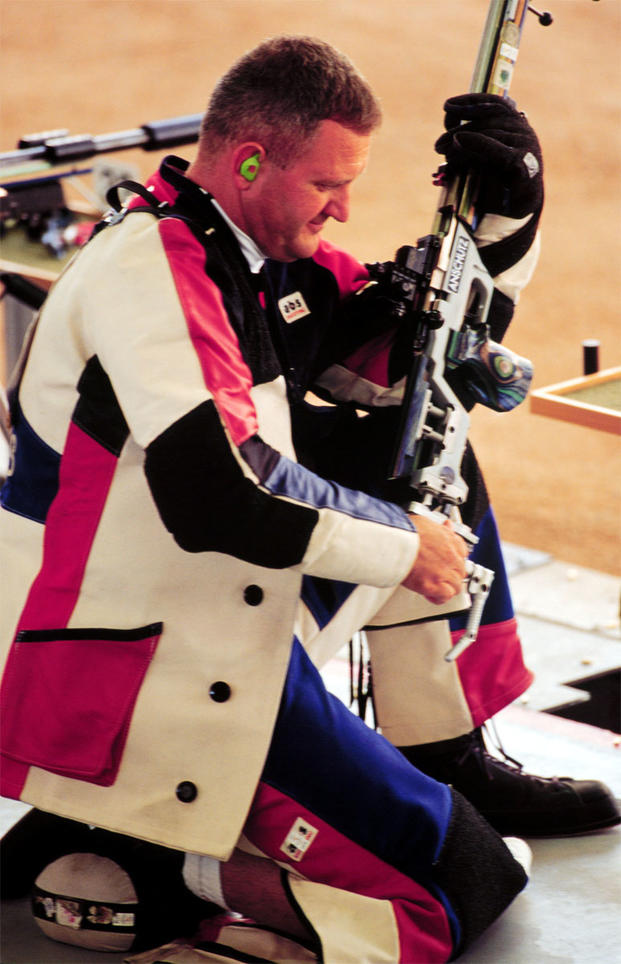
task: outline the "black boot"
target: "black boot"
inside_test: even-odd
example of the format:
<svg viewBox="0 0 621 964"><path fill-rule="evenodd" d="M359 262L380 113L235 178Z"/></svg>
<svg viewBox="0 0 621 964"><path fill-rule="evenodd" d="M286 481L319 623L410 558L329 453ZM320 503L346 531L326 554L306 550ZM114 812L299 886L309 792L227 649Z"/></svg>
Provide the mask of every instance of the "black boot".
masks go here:
<svg viewBox="0 0 621 964"><path fill-rule="evenodd" d="M421 771L441 782L449 784L462 793L500 834L532 837L567 836L610 827L621 822L621 813L609 789L602 782L590 780L575 780L568 777L545 778L525 773L520 763L503 753L503 761L491 755L485 747L482 730L478 728L469 734L448 741L399 748L407 759Z"/></svg>

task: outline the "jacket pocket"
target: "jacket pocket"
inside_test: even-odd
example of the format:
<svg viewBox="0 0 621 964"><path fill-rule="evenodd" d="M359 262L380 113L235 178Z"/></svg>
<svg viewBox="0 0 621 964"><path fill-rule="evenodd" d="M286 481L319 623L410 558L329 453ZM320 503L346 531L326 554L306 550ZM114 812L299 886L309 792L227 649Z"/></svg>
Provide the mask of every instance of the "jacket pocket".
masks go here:
<svg viewBox="0 0 621 964"><path fill-rule="evenodd" d="M113 784L118 772L134 707L141 685L162 633L163 623L155 623L132 630L101 629L22 630L18 632L9 655L2 684L1 720L3 752L14 760L59 774L105 786Z"/></svg>

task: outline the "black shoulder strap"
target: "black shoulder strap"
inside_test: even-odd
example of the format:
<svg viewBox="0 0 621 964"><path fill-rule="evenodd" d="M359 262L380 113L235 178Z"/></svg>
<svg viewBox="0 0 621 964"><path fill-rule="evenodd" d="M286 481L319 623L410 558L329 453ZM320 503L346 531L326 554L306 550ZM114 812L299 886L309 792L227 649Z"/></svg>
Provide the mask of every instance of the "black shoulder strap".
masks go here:
<svg viewBox="0 0 621 964"><path fill-rule="evenodd" d="M150 207L156 210L167 207L169 207L168 202L158 202L151 192L140 183L130 180L124 180L112 186L108 191L105 198L116 212L121 212L124 207L120 198L119 191L124 190L136 194L146 201Z"/></svg>
<svg viewBox="0 0 621 964"><path fill-rule="evenodd" d="M167 201L160 201L142 184L129 180L124 180L111 187L106 194L106 199L112 208L96 226L93 232L93 236L107 226L116 224L124 219L127 214L137 212L148 212L159 218L174 218L181 221L198 230L199 235L209 234L197 220L177 210L174 204ZM120 193L121 189L136 194L146 202L145 206L139 205L129 208L121 200Z"/></svg>

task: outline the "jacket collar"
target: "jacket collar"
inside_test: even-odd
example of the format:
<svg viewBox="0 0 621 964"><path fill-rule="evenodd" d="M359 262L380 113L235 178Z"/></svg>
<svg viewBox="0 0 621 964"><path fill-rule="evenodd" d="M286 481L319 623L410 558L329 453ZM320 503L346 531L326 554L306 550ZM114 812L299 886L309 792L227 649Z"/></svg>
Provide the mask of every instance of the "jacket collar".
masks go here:
<svg viewBox="0 0 621 964"><path fill-rule="evenodd" d="M194 215L212 222L214 208L227 225L237 241L251 272L258 275L266 258L253 240L235 224L209 192L184 175L189 166L189 162L173 155L168 155L162 162L159 172L159 184L153 183L154 193L163 200L174 203L182 199L191 205Z"/></svg>

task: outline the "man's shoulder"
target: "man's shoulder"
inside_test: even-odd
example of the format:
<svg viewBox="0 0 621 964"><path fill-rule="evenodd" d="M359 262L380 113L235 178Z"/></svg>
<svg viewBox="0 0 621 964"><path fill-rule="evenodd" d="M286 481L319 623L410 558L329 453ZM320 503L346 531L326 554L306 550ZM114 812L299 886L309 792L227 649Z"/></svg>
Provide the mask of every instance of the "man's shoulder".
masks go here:
<svg viewBox="0 0 621 964"><path fill-rule="evenodd" d="M333 243L325 239L321 239L317 250L312 259L313 263L329 271L334 277L342 295L354 292L368 282L369 278L368 272L364 264L351 254Z"/></svg>
<svg viewBox="0 0 621 964"><path fill-rule="evenodd" d="M330 289L335 283L341 297L354 292L368 282L369 278L366 267L352 255L328 240L321 239L317 249L312 257L286 263L266 260L266 271L278 288L294 283L306 286L321 287L327 285Z"/></svg>

